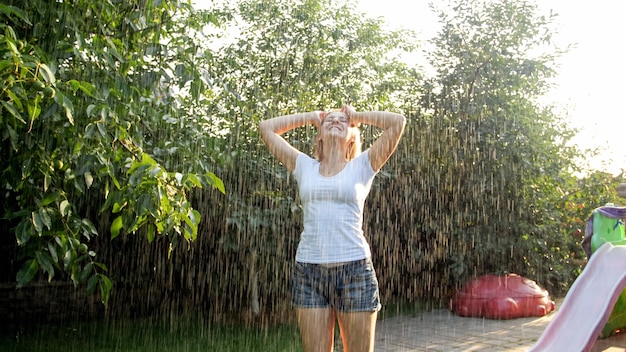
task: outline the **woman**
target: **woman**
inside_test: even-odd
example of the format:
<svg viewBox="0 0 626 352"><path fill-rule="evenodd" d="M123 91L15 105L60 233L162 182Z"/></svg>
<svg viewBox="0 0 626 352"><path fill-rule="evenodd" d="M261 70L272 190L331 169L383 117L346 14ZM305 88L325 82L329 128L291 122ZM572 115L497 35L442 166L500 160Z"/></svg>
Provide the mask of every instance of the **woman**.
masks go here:
<svg viewBox="0 0 626 352"><path fill-rule="evenodd" d="M339 323L344 350L348 352L373 351L376 319L380 307L377 278L372 265L370 248L362 229L364 204L374 177L396 149L405 125L405 116L389 112L357 112L345 105L342 109L328 113L312 112L281 116L262 121L259 126L261 137L271 152L296 178L304 211L304 227L296 254L296 263L292 278L292 302L295 308L304 351L333 351L335 320ZM280 134L308 124L318 127L316 147L317 161L290 145ZM382 133L366 152L361 153L359 126L362 122L383 129Z"/></svg>

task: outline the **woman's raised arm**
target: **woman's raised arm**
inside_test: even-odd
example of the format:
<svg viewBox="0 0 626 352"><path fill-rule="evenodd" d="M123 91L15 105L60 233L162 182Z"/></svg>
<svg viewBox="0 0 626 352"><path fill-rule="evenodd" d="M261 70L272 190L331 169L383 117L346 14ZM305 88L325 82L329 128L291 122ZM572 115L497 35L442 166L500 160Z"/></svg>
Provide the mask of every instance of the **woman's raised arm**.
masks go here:
<svg viewBox="0 0 626 352"><path fill-rule="evenodd" d="M395 113L382 111L376 111L356 112L352 107L344 107L343 109L349 117L352 123L362 123L375 126L382 129L383 133L371 146L369 150L369 157L372 168L376 171L379 171L396 149L405 127L406 119L403 115Z"/></svg>
<svg viewBox="0 0 626 352"><path fill-rule="evenodd" d="M259 129L262 139L267 146L271 154L275 157L291 172L295 169L296 161L298 155L300 151L287 142L281 135L290 130L309 124L311 124L319 128L321 121L321 113L317 111L287 115L271 118L260 122Z"/></svg>

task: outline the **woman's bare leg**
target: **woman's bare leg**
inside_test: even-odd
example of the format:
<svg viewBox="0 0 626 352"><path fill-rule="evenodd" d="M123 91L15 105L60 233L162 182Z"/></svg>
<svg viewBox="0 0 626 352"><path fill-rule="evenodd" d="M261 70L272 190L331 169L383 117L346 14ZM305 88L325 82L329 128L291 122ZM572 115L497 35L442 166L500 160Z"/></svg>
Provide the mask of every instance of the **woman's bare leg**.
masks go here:
<svg viewBox="0 0 626 352"><path fill-rule="evenodd" d="M342 337L344 352L374 352L375 331L377 316L377 312L368 312L338 312L337 315Z"/></svg>
<svg viewBox="0 0 626 352"><path fill-rule="evenodd" d="M330 308L297 308L296 313L304 352L331 352L333 349L334 338L335 316L334 311Z"/></svg>

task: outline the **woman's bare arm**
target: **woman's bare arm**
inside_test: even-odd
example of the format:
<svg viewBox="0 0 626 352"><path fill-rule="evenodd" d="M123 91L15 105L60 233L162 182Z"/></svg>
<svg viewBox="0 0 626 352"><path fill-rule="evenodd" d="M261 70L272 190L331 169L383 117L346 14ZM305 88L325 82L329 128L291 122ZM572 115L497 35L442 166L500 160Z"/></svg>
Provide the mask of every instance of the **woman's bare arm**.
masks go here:
<svg viewBox="0 0 626 352"><path fill-rule="evenodd" d="M291 172L295 169L296 161L298 155L300 151L287 142L281 135L287 131L309 124L311 124L319 128L321 119L319 111L286 115L268 119L260 122L259 127L261 138L268 147L269 151L275 157Z"/></svg>
<svg viewBox="0 0 626 352"><path fill-rule="evenodd" d="M369 150L369 157L372 168L376 171L380 170L396 149L405 127L406 119L403 115L395 113L382 111L375 111L357 112L350 107L344 107L344 111L348 114L352 123L362 123L375 126L382 129L383 133L372 145Z"/></svg>

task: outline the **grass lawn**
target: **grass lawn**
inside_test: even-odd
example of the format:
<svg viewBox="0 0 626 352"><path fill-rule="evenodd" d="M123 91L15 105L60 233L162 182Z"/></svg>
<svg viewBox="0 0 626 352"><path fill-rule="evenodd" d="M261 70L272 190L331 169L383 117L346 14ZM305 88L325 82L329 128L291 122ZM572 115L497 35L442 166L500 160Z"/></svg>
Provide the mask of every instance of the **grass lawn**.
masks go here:
<svg viewBox="0 0 626 352"><path fill-rule="evenodd" d="M36 352L40 351L51 352L100 352L125 351L144 352L166 351L170 352L185 351L252 351L296 351L301 350L299 335L295 326L279 326L267 328L252 328L237 326L211 326L201 323L177 323L175 327L170 324L156 323L147 320L80 323L58 325L43 325L17 335L8 336L7 334L0 336L0 351L6 352L21 351Z"/></svg>
<svg viewBox="0 0 626 352"><path fill-rule="evenodd" d="M5 352L111 352L115 351L152 352L162 351L173 352L203 351L234 352L262 352L301 351L300 337L296 326L287 324L273 326L264 328L258 327L246 327L239 325L212 325L206 322L193 321L164 322L146 318L134 320L115 320L104 322L85 322L50 324L24 328L19 334L0 334L0 351ZM378 316L380 320L399 315L414 315L427 308L423 303L388 302ZM339 339L339 334L336 330L336 339Z"/></svg>

